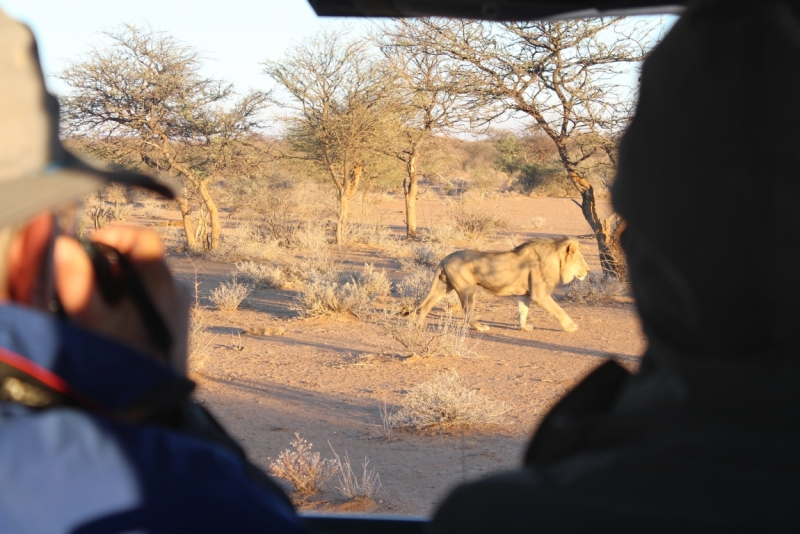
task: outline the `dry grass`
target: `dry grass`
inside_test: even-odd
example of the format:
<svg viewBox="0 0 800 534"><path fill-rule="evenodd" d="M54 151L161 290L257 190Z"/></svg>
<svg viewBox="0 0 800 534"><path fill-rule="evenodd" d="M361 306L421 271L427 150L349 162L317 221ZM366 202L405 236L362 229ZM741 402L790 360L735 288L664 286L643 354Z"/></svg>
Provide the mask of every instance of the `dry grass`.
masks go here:
<svg viewBox="0 0 800 534"><path fill-rule="evenodd" d="M204 251L205 256L212 261L229 262L256 261L262 261L274 259L282 254L279 242L273 239L258 224L247 222L242 222L229 232L222 235L219 249Z"/></svg>
<svg viewBox="0 0 800 534"><path fill-rule="evenodd" d="M361 477L357 477L352 468L348 453L345 452L344 460L341 459L329 442L329 446L335 457L332 463L338 472L338 483L335 488L339 493L349 499L364 498L371 498L381 487L380 478L377 472L373 469L368 469L369 460L365 457L362 465L363 469Z"/></svg>
<svg viewBox="0 0 800 534"><path fill-rule="evenodd" d="M410 274L401 279L395 286L397 294L397 311L403 313L409 313L415 309L422 301L430 290L432 282L433 274L431 270L424 268L414 267Z"/></svg>
<svg viewBox="0 0 800 534"><path fill-rule="evenodd" d="M235 275L230 281L224 282L211 291L209 298L212 302L219 310L228 311L235 311L250 293L250 288L245 284L238 282Z"/></svg>
<svg viewBox="0 0 800 534"><path fill-rule="evenodd" d="M281 267L274 263L270 265L263 265L250 261L236 263L237 275L253 286L274 289L279 289L285 287L294 281L291 276L291 271Z"/></svg>
<svg viewBox="0 0 800 534"><path fill-rule="evenodd" d="M629 294L629 286L622 278L611 275L605 275L600 272L590 272L583 281L577 280L565 287L565 299L572 302L578 302L587 303L598 302L620 296L625 296Z"/></svg>
<svg viewBox="0 0 800 534"><path fill-rule="evenodd" d="M416 265L409 265L407 270L410 270L410 274L401 279L396 285L395 288L397 295L396 305L393 311L401 313L408 313L414 310L423 300L427 295L430 290L433 281L434 271L428 268L423 268ZM447 310L451 310L460 306L458 298L455 292L450 292L441 302Z"/></svg>
<svg viewBox="0 0 800 534"><path fill-rule="evenodd" d="M522 222L521 226L526 229L539 229L543 226L545 222L545 218L541 217L535 217Z"/></svg>
<svg viewBox="0 0 800 534"><path fill-rule="evenodd" d="M447 245L463 237L462 236L457 228L450 224L439 224L429 228L422 229L419 233L421 240L427 242L439 243Z"/></svg>
<svg viewBox="0 0 800 534"><path fill-rule="evenodd" d="M391 285L384 271L376 271L372 264L365 264L364 272L358 273L352 273L348 275L341 275L337 270L330 270L312 273L303 289L299 293L297 297L299 311L308 316L318 316L341 313L350 313L358 317L364 317L372 310L374 298L388 295Z"/></svg>
<svg viewBox="0 0 800 534"><path fill-rule="evenodd" d="M409 270L416 266L430 267L431 268L436 267L443 258L449 254L452 249L449 245L437 242L416 242L409 245L410 258L401 260L401 264L405 270Z"/></svg>
<svg viewBox="0 0 800 534"><path fill-rule="evenodd" d="M503 402L497 402L463 386L457 373L453 372L437 374L432 380L419 384L408 391L405 395L401 409L391 416L391 422L395 427L422 430L435 428L448 429L473 426L477 424L502 424L506 413L510 410L510 406Z"/></svg>
<svg viewBox="0 0 800 534"><path fill-rule="evenodd" d="M507 229L509 225L508 220L497 214L480 208L480 206L469 207L466 202L461 201L448 204L448 213L452 221L454 226L461 234L466 239L470 241L476 241L493 237L499 232Z"/></svg>
<svg viewBox="0 0 800 534"><path fill-rule="evenodd" d="M383 225L380 221L370 223L364 223L352 222L347 225L346 232L345 241L351 243L359 243L373 245L381 247L391 247L397 242L390 229Z"/></svg>
<svg viewBox="0 0 800 534"><path fill-rule="evenodd" d="M294 450L286 449L281 453L277 459L270 462L270 471L274 475L290 482L301 496L309 496L319 491L324 483L336 473L337 467L334 461L321 458L320 452L312 452L313 444L300 437L299 433L295 433L295 438L290 444Z"/></svg>
<svg viewBox="0 0 800 534"><path fill-rule="evenodd" d="M416 327L416 317L399 317L395 315L386 315L383 319L383 324L392 338L403 347L405 356L431 357L442 356L473 357L478 355L476 351L479 340L474 338L468 324L460 317L456 316L448 309L442 316L422 329Z"/></svg>

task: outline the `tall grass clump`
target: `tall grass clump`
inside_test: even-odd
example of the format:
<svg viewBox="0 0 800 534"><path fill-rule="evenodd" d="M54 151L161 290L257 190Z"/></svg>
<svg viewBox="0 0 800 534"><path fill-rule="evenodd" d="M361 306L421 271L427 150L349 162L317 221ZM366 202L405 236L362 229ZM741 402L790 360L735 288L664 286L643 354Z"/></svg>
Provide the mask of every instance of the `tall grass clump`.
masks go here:
<svg viewBox="0 0 800 534"><path fill-rule="evenodd" d="M338 472L338 483L335 489L341 494L349 499L364 498L371 498L381 487L380 478L376 470L368 468L369 460L365 457L362 467L362 474L360 477L356 475L352 468L348 453L346 452L343 460L340 457L329 443L330 448L336 458L331 461Z"/></svg>
<svg viewBox="0 0 800 534"><path fill-rule="evenodd" d="M462 385L458 375L455 371L437 374L432 380L413 386L404 396L401 408L391 416L394 427L419 430L438 429L449 429L473 426L479 424L504 424L504 415L511 409L507 403L494 401Z"/></svg>

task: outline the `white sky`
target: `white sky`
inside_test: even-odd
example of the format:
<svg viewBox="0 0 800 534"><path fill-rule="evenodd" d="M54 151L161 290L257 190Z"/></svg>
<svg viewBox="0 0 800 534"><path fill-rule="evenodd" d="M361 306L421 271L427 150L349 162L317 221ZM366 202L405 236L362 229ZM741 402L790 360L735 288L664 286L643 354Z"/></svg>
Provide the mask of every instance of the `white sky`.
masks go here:
<svg viewBox="0 0 800 534"><path fill-rule="evenodd" d="M258 64L267 59L280 59L285 49L294 42L314 33L327 25L338 27L348 25L356 32L363 31L367 22L318 18L305 0L226 0L220 1L196 0L0 0L0 5L7 13L31 26L37 38L42 64L50 89L56 92L64 92L64 85L50 76L64 68L65 60L78 58L95 46L105 42L99 32L113 29L124 23L149 26L156 30L165 31L201 52L206 59L206 74L232 82L241 93L249 88L265 89L271 86L271 80L261 73L262 67Z"/></svg>

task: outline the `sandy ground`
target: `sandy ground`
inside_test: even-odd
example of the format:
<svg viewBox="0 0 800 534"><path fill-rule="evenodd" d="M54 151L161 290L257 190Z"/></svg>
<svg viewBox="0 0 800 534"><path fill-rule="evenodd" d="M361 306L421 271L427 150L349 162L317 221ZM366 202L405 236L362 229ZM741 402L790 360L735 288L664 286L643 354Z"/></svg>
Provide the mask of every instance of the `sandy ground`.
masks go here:
<svg viewBox="0 0 800 534"><path fill-rule="evenodd" d="M478 298L478 314L491 331L477 336L476 357L407 358L397 355L398 347L381 326L347 316L304 319L292 307L294 290L256 290L237 312L208 311L207 322L213 337L211 353L193 363L198 397L244 445L253 461L264 468L288 446L296 431L326 457L332 457L328 444L357 464L365 458L379 474L382 487L374 500L348 504L334 489L335 479L328 482L323 492L301 504L301 509L428 516L454 485L518 465L525 446L537 424L551 406L593 368L612 356L634 370L645 345L632 299L623 297L592 305L564 302L562 306L581 328L577 333L560 332L556 320L535 307L531 311L532 332L522 332L517 328L516 301L482 292ZM398 409L405 391L445 370L458 372L464 384L511 406L505 424L444 433L395 431L388 440L381 434L380 406ZM504 198L484 201L485 206L501 214L511 223L506 236L484 248L506 249L536 235L586 236L591 231L571 199ZM179 278L191 283L197 270L201 297L229 276L236 266L194 259L194 266L183 255L173 254L169 262ZM370 261L397 280L402 274L396 253L362 245L336 248L336 259L356 266ZM384 199L373 210L400 236L403 231L402 202ZM443 215L439 199L420 201L419 227L435 224ZM599 269L596 247L591 237L580 238L590 267ZM252 336L240 333L251 327L283 327L283 335ZM520 225L533 217L544 217L545 223L537 231L526 230ZM431 319L444 312L439 306L431 315Z"/></svg>

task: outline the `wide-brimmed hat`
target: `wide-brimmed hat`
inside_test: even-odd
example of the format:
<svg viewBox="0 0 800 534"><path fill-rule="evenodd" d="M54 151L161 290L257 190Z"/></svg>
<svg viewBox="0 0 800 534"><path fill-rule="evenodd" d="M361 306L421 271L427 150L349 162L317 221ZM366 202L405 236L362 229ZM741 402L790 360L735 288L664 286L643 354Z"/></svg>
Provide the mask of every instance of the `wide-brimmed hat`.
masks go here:
<svg viewBox="0 0 800 534"><path fill-rule="evenodd" d="M24 221L37 213L80 198L111 182L144 187L172 199L174 194L167 185L149 176L132 172L113 172L83 161L63 147L59 139L59 108L57 99L46 91L35 40L28 27L10 18L0 9L0 227Z"/></svg>

